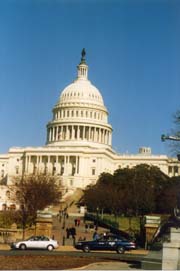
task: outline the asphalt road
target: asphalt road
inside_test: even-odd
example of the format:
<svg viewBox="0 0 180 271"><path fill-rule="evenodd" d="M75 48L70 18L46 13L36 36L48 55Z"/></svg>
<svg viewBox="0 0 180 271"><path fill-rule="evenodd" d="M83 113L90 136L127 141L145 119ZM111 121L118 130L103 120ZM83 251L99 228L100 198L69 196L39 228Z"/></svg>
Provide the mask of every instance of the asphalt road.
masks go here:
<svg viewBox="0 0 180 271"><path fill-rule="evenodd" d="M48 255L48 256L52 255L67 256L75 258L86 258L90 257L95 258L100 260L100 263L95 263L88 266L83 269L88 270L121 270L134 269L138 270L142 269L146 269L154 270L161 269L162 253L160 252L151 252L147 255L137 254L132 254L127 252L124 254L118 254L115 252L103 252L93 251L89 253L85 253L81 251L61 251L55 250L51 252L44 250L24 250L26 251L18 250L0 250L0 255L5 256L19 256L23 255L30 256L36 255L37 256L44 256Z"/></svg>
<svg viewBox="0 0 180 271"><path fill-rule="evenodd" d="M54 251L50 252L46 250L24 250L26 251L18 250L0 250L0 255L6 256L27 255L62 255L78 257L95 257L99 258L106 259L129 261L140 261L146 256L142 255L135 255L126 253L124 254L118 254L115 252L100 252L94 251L89 253L85 253L81 251Z"/></svg>

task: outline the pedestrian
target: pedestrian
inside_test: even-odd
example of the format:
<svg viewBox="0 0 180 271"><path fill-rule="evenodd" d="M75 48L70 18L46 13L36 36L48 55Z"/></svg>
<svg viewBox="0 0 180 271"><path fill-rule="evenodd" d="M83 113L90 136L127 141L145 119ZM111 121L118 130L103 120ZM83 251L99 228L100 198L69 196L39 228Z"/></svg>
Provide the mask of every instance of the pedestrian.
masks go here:
<svg viewBox="0 0 180 271"><path fill-rule="evenodd" d="M85 224L85 233L89 232L88 231L88 224Z"/></svg>
<svg viewBox="0 0 180 271"><path fill-rule="evenodd" d="M76 234L76 230L75 227L72 227L71 230L71 234L73 239L75 239Z"/></svg>
<svg viewBox="0 0 180 271"><path fill-rule="evenodd" d="M70 232L69 228L66 228L66 238L69 239Z"/></svg>
<svg viewBox="0 0 180 271"><path fill-rule="evenodd" d="M77 221L77 225L79 228L80 224L80 218L78 218Z"/></svg>
<svg viewBox="0 0 180 271"><path fill-rule="evenodd" d="M75 228L77 225L77 219L75 219L74 222L75 224Z"/></svg>
<svg viewBox="0 0 180 271"><path fill-rule="evenodd" d="M93 234L93 240L98 240L99 239L99 235L96 230Z"/></svg>
<svg viewBox="0 0 180 271"><path fill-rule="evenodd" d="M65 229L65 219L63 222L62 229Z"/></svg>

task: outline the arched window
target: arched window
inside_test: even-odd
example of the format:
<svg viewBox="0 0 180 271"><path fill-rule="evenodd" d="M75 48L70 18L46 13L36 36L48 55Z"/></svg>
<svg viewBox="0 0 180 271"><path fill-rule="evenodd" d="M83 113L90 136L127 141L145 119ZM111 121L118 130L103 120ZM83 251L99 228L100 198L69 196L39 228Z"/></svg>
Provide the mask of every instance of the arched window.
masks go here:
<svg viewBox="0 0 180 271"><path fill-rule="evenodd" d="M2 169L1 172L1 177L3 178L5 174L4 169Z"/></svg>
<svg viewBox="0 0 180 271"><path fill-rule="evenodd" d="M9 200L10 198L10 191L8 189L6 192L6 196Z"/></svg>

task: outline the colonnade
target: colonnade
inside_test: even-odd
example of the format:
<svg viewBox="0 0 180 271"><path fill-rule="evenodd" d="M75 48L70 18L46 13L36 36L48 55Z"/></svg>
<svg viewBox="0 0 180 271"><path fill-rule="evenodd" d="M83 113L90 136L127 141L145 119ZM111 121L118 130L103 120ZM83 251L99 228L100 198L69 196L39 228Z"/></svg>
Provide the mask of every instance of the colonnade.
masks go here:
<svg viewBox="0 0 180 271"><path fill-rule="evenodd" d="M39 173L57 175L61 176L64 175L73 176L79 174L79 170L80 158L79 156L61 155L62 156L56 155L37 155L31 154L33 155L26 155L25 160L25 173L28 174Z"/></svg>
<svg viewBox="0 0 180 271"><path fill-rule="evenodd" d="M63 125L59 126L54 126L48 127L47 137L47 141L48 143L55 142L63 140L85 140L111 145L111 131L107 130L108 129L98 127L90 126L66 125Z"/></svg>

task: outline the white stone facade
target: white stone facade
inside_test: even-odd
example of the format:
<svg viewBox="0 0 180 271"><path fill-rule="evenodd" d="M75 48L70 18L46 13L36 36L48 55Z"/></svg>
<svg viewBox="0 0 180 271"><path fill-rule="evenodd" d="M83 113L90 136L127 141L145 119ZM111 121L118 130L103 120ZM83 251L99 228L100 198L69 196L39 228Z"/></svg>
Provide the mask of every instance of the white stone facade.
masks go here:
<svg viewBox="0 0 180 271"><path fill-rule="evenodd" d="M84 55L82 55L81 61L77 68L77 79L63 90L57 103L53 109L53 118L47 125L47 136L46 145L42 147L10 148L8 154L0 155L0 190L0 210L3 204L14 204L10 200L8 185L10 185L14 176L19 176L23 174L42 173L48 173L58 176L59 183L63 185L66 191L73 190L77 188L84 188L91 183L95 183L102 172L106 172L113 173L117 168L133 167L139 164L144 163L157 166L166 174L170 176L180 175L180 164L176 158L170 158L165 155L153 155L150 148L142 147L137 155L121 154L117 154L112 148L112 128L108 121L108 112L104 104L103 98L99 91L88 79L88 67L85 60Z"/></svg>

